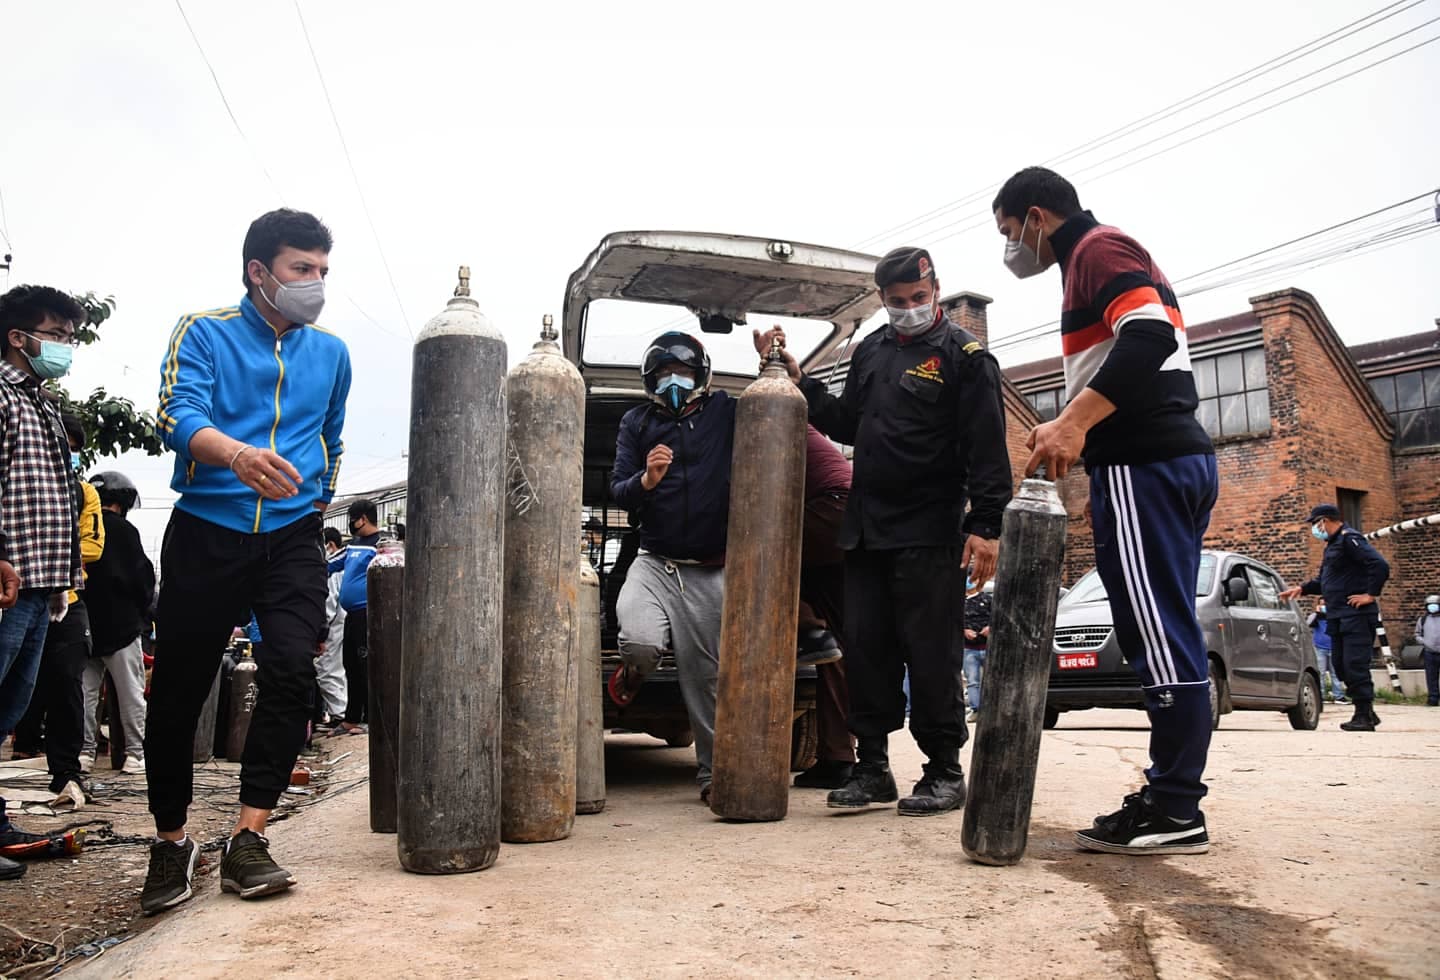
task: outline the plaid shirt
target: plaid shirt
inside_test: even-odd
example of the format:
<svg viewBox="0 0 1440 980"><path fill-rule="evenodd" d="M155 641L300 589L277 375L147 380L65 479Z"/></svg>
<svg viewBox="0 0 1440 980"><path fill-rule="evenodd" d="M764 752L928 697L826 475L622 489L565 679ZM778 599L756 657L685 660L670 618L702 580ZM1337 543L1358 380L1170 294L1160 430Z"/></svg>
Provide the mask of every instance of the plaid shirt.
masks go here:
<svg viewBox="0 0 1440 980"><path fill-rule="evenodd" d="M20 576L22 588L58 591L83 586L79 547L77 485L69 464L69 450L59 413L42 392L38 381L10 364L0 360L0 557L11 562Z"/></svg>

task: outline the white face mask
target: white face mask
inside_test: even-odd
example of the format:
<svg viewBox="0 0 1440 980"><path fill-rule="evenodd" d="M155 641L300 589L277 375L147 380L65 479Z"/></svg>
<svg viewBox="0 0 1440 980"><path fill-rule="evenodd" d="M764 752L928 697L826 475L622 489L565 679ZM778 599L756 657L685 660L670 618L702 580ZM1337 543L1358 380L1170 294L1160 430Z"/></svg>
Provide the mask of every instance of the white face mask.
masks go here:
<svg viewBox="0 0 1440 980"><path fill-rule="evenodd" d="M906 336L911 336L922 332L933 324L935 319L933 302L920 306L904 309L886 307L890 320L890 325L899 333Z"/></svg>
<svg viewBox="0 0 1440 980"><path fill-rule="evenodd" d="M1045 271L1051 263L1043 261L1039 255L1038 249L1044 228L1038 229L1036 250L1032 250L1023 244L1024 233L1028 225L1028 212L1020 234L1016 240L1006 242L1003 263L1018 278L1023 279L1031 277Z"/></svg>
<svg viewBox="0 0 1440 980"><path fill-rule="evenodd" d="M266 274L276 285L274 296L265 296L262 288L262 296L283 316L293 323L310 324L315 322L325 303L325 283L323 279L303 280L283 284L267 270Z"/></svg>

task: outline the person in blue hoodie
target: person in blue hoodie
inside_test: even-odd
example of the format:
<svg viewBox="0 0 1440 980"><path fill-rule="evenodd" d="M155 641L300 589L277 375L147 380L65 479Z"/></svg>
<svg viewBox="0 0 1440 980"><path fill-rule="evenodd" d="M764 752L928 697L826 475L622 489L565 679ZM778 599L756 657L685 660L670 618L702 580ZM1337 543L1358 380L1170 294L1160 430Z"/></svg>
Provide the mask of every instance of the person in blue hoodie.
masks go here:
<svg viewBox="0 0 1440 980"><path fill-rule="evenodd" d="M365 733L368 716L368 656L367 577L368 567L375 557L382 535L377 523L378 513L376 505L367 498L350 503L348 516L352 539L344 550L330 558L329 573L342 572L338 603L344 611L343 662L346 678L347 698L343 721L333 730L336 735Z"/></svg>
<svg viewBox="0 0 1440 980"><path fill-rule="evenodd" d="M287 889L295 879L272 860L264 830L305 741L315 685L314 655L323 631L327 591L321 515L334 493L343 449L341 435L351 378L349 354L341 338L314 324L324 302L332 236L323 223L308 213L282 208L255 219L244 238L241 269L246 294L237 305L184 315L175 326L162 361L157 421L163 440L176 457L172 487L179 496L162 543L156 650L145 738L149 806L158 831L141 897L142 911L153 914L188 900L200 848L184 832L192 793L192 748L196 725L234 624L252 609L266 640L258 662L258 698L240 765L240 811L221 860L221 888L249 899Z"/></svg>

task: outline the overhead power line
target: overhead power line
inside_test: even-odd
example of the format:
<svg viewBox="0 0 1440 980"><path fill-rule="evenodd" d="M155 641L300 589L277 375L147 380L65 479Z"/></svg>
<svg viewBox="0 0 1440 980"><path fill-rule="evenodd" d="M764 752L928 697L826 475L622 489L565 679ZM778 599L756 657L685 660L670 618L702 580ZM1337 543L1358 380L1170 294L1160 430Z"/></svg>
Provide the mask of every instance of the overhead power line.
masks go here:
<svg viewBox="0 0 1440 980"><path fill-rule="evenodd" d="M251 154L254 161L264 175L279 199L283 204L285 199L277 183L262 161L238 120L226 96L213 66L185 11L181 0L175 0L177 8L195 45L209 73L218 95L235 129Z"/></svg>
<svg viewBox="0 0 1440 980"><path fill-rule="evenodd" d="M1092 182L1117 174L1140 164L1189 145L1199 140L1276 109L1335 84L1341 82L1440 40L1440 34L1333 78L1328 79L1308 89L1235 118L1140 157L1128 160L1091 178ZM930 245L953 238L972 230L993 225L994 215L987 209L934 229L929 240ZM1075 173L1085 173L1105 163L1119 160L1129 155L1136 147L1105 160L1078 169ZM1189 126L1175 130L1157 140L1180 134ZM960 225L948 234L933 236L933 232L944 230ZM1286 86L1278 86L1255 98L1270 94ZM1142 146L1152 145L1156 140L1150 140Z"/></svg>
<svg viewBox="0 0 1440 980"><path fill-rule="evenodd" d="M298 0L294 0L294 6L313 64L353 182L369 227L377 248L405 328L412 339L414 335L402 301L387 257L362 187L332 100Z"/></svg>
<svg viewBox="0 0 1440 980"><path fill-rule="evenodd" d="M1212 100L1234 89L1239 88L1423 4L1428 0L1399 0L1245 71L1214 84L1170 105L1141 117L1104 135L1083 142L1046 161L1047 165L1054 166L1086 155ZM1391 36L1367 48L1181 127L1138 147L1133 146L1103 161L1087 165L1076 172L1085 172L1134 152L1139 148L1178 134L1377 48L1426 26L1422 24ZM901 232L919 229L952 212L987 200L1003 182L1003 178L937 208L864 239L853 247L864 248ZM994 218L986 207L983 221L966 224L979 215L975 212L957 220L925 231L926 235L965 224L954 233L959 234L988 223ZM1108 176L1125 168L1117 168L1099 176ZM1233 123L1203 133L1207 136ZM1366 68L1383 63L1379 60ZM1306 92L1318 91L1323 85ZM1285 104L1281 102L1264 110Z"/></svg>

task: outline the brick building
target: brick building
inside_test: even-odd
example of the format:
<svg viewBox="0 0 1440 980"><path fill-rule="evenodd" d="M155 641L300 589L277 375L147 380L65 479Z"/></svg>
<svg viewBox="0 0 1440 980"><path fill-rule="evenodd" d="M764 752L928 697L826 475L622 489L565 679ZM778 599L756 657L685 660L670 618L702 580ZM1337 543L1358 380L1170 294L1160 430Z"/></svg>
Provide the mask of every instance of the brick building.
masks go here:
<svg viewBox="0 0 1440 980"><path fill-rule="evenodd" d="M1190 327L1188 336L1200 402L1198 416L1215 441L1222 488L1206 541L1210 546L1247 552L1271 564L1291 583L1309 578L1319 566L1322 548L1300 523L1315 502L1337 502L1348 524L1365 530L1440 511L1440 333L1428 333L1346 349L1313 296L1291 288L1253 298L1248 312ZM1393 567L1383 606L1392 622L1413 621L1427 592L1440 587L1440 533L1432 529L1376 542ZM1064 405L1062 368L1057 357L1007 368L1006 376L1031 405L1032 414L1011 413L1010 445L1017 473L1029 455L1023 449L1023 433L1039 418L1053 418ZM1065 578L1071 582L1093 564L1093 546L1083 513L1089 487L1082 472L1064 479L1060 490L1071 516Z"/></svg>

